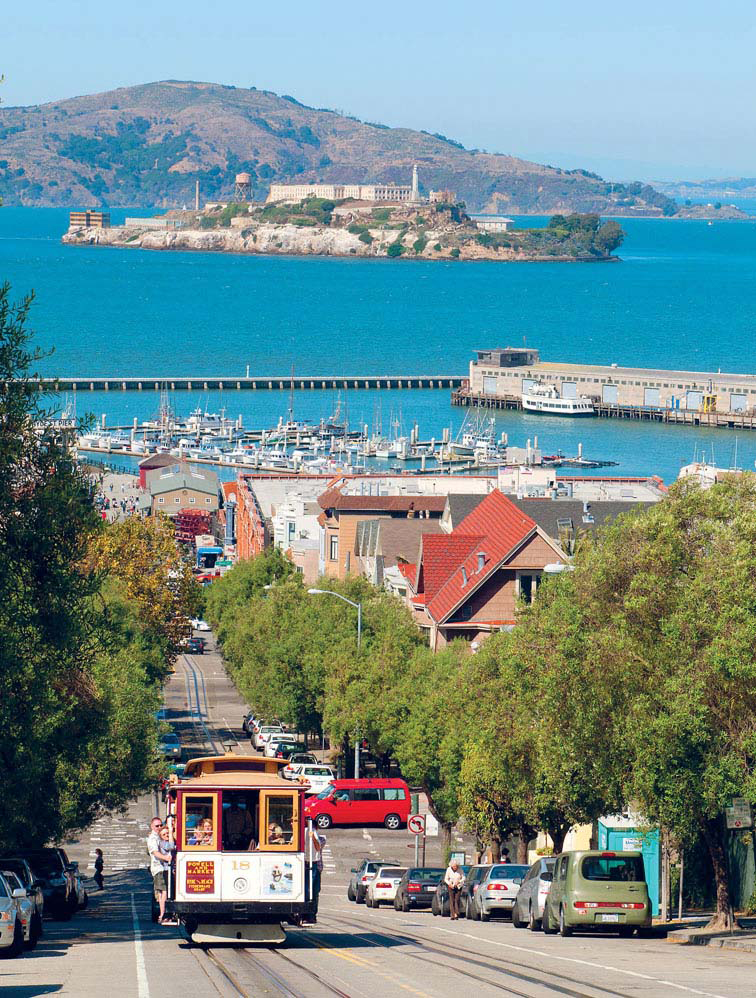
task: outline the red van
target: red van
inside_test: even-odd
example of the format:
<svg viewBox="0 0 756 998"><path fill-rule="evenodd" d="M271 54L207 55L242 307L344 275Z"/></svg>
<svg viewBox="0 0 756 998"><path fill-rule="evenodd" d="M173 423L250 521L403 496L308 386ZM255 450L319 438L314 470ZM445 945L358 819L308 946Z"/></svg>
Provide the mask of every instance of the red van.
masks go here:
<svg viewBox="0 0 756 998"><path fill-rule="evenodd" d="M318 828L324 829L334 825L359 825L382 824L389 829L397 829L405 825L410 813L410 792L407 783L400 779L336 779L321 793L306 800L305 809L305 818L312 818Z"/></svg>

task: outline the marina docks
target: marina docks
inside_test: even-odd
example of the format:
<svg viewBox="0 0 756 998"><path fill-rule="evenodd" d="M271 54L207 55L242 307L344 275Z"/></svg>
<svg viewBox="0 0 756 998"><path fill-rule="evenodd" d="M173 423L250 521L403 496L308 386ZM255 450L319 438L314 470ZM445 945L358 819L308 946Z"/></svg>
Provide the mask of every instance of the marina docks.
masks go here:
<svg viewBox="0 0 756 998"><path fill-rule="evenodd" d="M210 377L201 375L185 377L131 377L111 376L38 378L37 382L41 390L57 392L114 391L174 391L257 390L261 391L322 390L456 389L462 385L465 377L454 375L387 375L327 376L299 375L274 376L266 375L252 376L248 374L243 377L226 376Z"/></svg>
<svg viewBox="0 0 756 998"><path fill-rule="evenodd" d="M756 430L756 411L725 412L684 409L674 409L628 404L593 402L593 410L596 417L601 418L621 419L700 427L720 428L740 430ZM482 393L474 393L466 387L452 391L452 404L457 406L493 409L523 410L522 396L506 395L501 396Z"/></svg>

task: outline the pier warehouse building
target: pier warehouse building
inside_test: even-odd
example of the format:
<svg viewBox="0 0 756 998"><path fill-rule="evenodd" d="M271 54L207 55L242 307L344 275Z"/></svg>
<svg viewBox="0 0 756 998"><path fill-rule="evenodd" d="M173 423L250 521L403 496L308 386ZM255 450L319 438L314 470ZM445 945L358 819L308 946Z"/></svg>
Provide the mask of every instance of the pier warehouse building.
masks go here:
<svg viewBox="0 0 756 998"><path fill-rule="evenodd" d="M496 398L519 397L535 383L554 386L563 398L586 396L604 405L646 407L664 409L727 413L751 413L756 411L756 375L682 371L626 367L544 362L537 349L509 347L476 351L476 358L470 364L468 393L472 396Z"/></svg>

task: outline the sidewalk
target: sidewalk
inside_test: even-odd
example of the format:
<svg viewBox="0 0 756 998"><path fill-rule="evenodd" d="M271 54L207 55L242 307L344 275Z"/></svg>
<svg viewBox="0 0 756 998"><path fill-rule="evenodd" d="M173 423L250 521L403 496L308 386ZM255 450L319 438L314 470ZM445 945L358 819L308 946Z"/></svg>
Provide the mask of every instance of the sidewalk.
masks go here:
<svg viewBox="0 0 756 998"><path fill-rule="evenodd" d="M742 917L736 920L736 926L731 934L729 931L714 931L706 929L709 916L703 916L699 919L687 919L682 922L672 922L665 926L668 941L683 945L709 946L724 949L730 949L748 953L756 953L756 918Z"/></svg>

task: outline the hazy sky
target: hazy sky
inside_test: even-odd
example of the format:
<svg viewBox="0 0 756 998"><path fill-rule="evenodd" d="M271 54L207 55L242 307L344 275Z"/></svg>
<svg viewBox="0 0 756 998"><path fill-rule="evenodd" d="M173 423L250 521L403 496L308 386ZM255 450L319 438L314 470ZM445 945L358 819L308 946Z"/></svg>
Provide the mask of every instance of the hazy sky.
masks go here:
<svg viewBox="0 0 756 998"><path fill-rule="evenodd" d="M756 9L752 1L644 0L623 4L577 0L455 0L381 0L377 4L319 0L258 3L137 0L116 4L109 0L37 0L33 3L10 3L0 23L0 71L7 77L0 93L4 104L30 104L168 78L221 82L290 94L307 104L343 110L363 119L439 132L471 146L567 167L585 167L617 179L669 179L756 174L754 102L756 95Z"/></svg>

